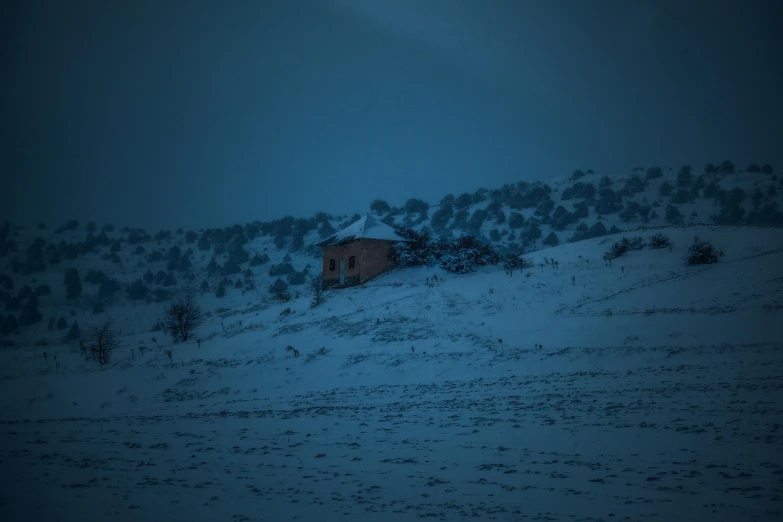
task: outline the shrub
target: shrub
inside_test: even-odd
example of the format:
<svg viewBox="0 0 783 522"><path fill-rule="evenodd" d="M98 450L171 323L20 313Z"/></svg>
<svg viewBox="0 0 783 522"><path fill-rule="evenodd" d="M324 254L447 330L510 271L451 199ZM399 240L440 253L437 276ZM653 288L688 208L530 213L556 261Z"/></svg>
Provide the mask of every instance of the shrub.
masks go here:
<svg viewBox="0 0 783 522"><path fill-rule="evenodd" d="M288 301L292 298L288 290L288 285L282 279L278 278L269 288L269 292L274 300L284 302Z"/></svg>
<svg viewBox="0 0 783 522"><path fill-rule="evenodd" d="M709 241L702 241L697 237L689 248L685 260L687 265L708 264L716 263L724 255L723 251L715 249Z"/></svg>
<svg viewBox="0 0 783 522"><path fill-rule="evenodd" d="M272 265L269 270L269 275L273 277L281 276L290 274L296 272L292 265L288 262L284 262L277 265Z"/></svg>
<svg viewBox="0 0 783 522"><path fill-rule="evenodd" d="M99 314L104 312L105 308L105 307L104 303L100 301L95 301L92 307L92 310L93 314Z"/></svg>
<svg viewBox="0 0 783 522"><path fill-rule="evenodd" d="M524 217L521 213L515 212L511 212L508 222L509 228L515 229L520 228L524 225L525 221Z"/></svg>
<svg viewBox="0 0 783 522"><path fill-rule="evenodd" d="M592 238L600 237L607 234L607 231L604 224L600 221L596 221L587 231L586 236L587 239Z"/></svg>
<svg viewBox="0 0 783 522"><path fill-rule="evenodd" d="M239 264L232 260L229 260L224 266L221 271L221 275L225 276L237 274L241 272L241 268Z"/></svg>
<svg viewBox="0 0 783 522"><path fill-rule="evenodd" d="M457 197L454 201L453 205L455 209L460 210L465 210L472 204L473 200L472 196L468 193L464 193Z"/></svg>
<svg viewBox="0 0 783 522"><path fill-rule="evenodd" d="M671 195L673 189L672 185L668 181L664 181L659 187L659 195L662 197L667 197Z"/></svg>
<svg viewBox="0 0 783 522"><path fill-rule="evenodd" d="M676 182L677 186L681 187L685 187L689 185L692 181L693 177L692 172L692 168L688 165L683 165L678 172Z"/></svg>
<svg viewBox="0 0 783 522"><path fill-rule="evenodd" d="M21 301L24 300L31 298L34 294L33 290L28 286L26 285L20 289L17 295L17 299Z"/></svg>
<svg viewBox="0 0 783 522"><path fill-rule="evenodd" d="M269 262L269 258L267 254L263 253L261 254L257 254L252 257L249 261L249 266L253 267L258 266L265 264Z"/></svg>
<svg viewBox="0 0 783 522"><path fill-rule="evenodd" d="M81 338L81 332L77 321L74 321L71 326L67 334L63 337L63 342L68 342L76 340Z"/></svg>
<svg viewBox="0 0 783 522"><path fill-rule="evenodd" d="M308 281L308 285L311 291L313 297L312 304L313 307L318 306L322 302L323 298L323 282L321 274L314 274L309 277Z"/></svg>
<svg viewBox="0 0 783 522"><path fill-rule="evenodd" d="M634 175L627 179L626 178L623 188L620 192L620 195L624 196L628 196L645 190L647 184L639 175Z"/></svg>
<svg viewBox="0 0 783 522"><path fill-rule="evenodd" d="M427 213L429 206L425 201L419 199L411 198L407 200L407 201L404 207L405 211L408 215L417 213L421 215Z"/></svg>
<svg viewBox="0 0 783 522"><path fill-rule="evenodd" d="M783 212L777 210L776 205L768 203L761 207L755 209L750 212L747 217L747 223L751 225L760 225L783 226Z"/></svg>
<svg viewBox="0 0 783 522"><path fill-rule="evenodd" d="M292 240L290 248L290 250L294 252L299 251L304 247L304 236L300 235L295 235Z"/></svg>
<svg viewBox="0 0 783 522"><path fill-rule="evenodd" d="M723 174L732 174L735 172L735 168L734 164L730 161L726 160L721 163L720 168L720 172Z"/></svg>
<svg viewBox="0 0 783 522"><path fill-rule="evenodd" d="M526 224L524 228L520 230L518 237L523 243L527 244L532 243L539 239L542 235L542 230L541 232L539 221L533 218L531 218Z"/></svg>
<svg viewBox="0 0 783 522"><path fill-rule="evenodd" d="M158 288L152 291L153 299L156 302L162 302L170 300L172 294L169 289Z"/></svg>
<svg viewBox="0 0 783 522"><path fill-rule="evenodd" d="M33 294L27 301L25 305L22 309L18 320L20 325L26 326L36 324L42 321L43 317L38 308L38 299Z"/></svg>
<svg viewBox="0 0 783 522"><path fill-rule="evenodd" d="M378 215L385 214L391 210L389 204L385 201L381 199L376 199L371 203L370 208L371 211Z"/></svg>
<svg viewBox="0 0 783 522"><path fill-rule="evenodd" d="M457 273L465 273L473 271L479 266L499 263L499 258L496 252L489 246L482 243L472 236L463 236L454 241L442 239L436 242L431 240L429 234L421 234L413 230L405 228L395 229L399 235L409 240L408 242L401 242L393 244L390 250L390 259L393 265L397 267L430 266L439 265L446 270Z"/></svg>
<svg viewBox="0 0 783 522"><path fill-rule="evenodd" d="M148 288L141 279L138 279L126 288L126 292L129 299L134 300L143 300L148 296L149 290Z"/></svg>
<svg viewBox="0 0 783 522"><path fill-rule="evenodd" d="M66 272L64 278L64 286L65 284L68 299L74 299L79 297L82 292L82 286L80 277L77 268L71 267Z"/></svg>
<svg viewBox="0 0 783 522"><path fill-rule="evenodd" d="M474 234L478 234L484 222L488 217L487 211L483 209L476 209L470 217L468 223L468 227L470 231Z"/></svg>
<svg viewBox="0 0 783 522"><path fill-rule="evenodd" d="M336 231L329 221L323 221L320 225L318 229L318 234L321 239L325 239L333 235Z"/></svg>
<svg viewBox="0 0 783 522"><path fill-rule="evenodd" d="M713 220L716 224L724 226L733 225L738 225L744 223L745 209L737 199L726 199L721 205L718 213L711 216Z"/></svg>
<svg viewBox="0 0 783 522"><path fill-rule="evenodd" d="M646 174L646 179L650 180L662 177L663 175L662 169L659 167L652 167L647 169Z"/></svg>
<svg viewBox="0 0 783 522"><path fill-rule="evenodd" d="M277 249L282 249L286 246L287 242L287 239L285 235L276 235L274 239L274 244Z"/></svg>
<svg viewBox="0 0 783 522"><path fill-rule="evenodd" d="M0 324L0 335L5 336L18 331L19 326L19 322L14 315L9 315L4 318Z"/></svg>
<svg viewBox="0 0 783 522"><path fill-rule="evenodd" d="M90 327L86 339L86 343L91 357L95 360L102 366L109 362L112 353L121 345L111 319L101 325L96 327Z"/></svg>
<svg viewBox="0 0 783 522"><path fill-rule="evenodd" d="M84 278L84 282L92 284L99 285L109 278L100 270L88 270L88 271Z"/></svg>
<svg viewBox="0 0 783 522"><path fill-rule="evenodd" d="M689 191L685 189L680 189L672 196L671 201L677 204L682 204L692 202L691 195Z"/></svg>
<svg viewBox="0 0 783 522"><path fill-rule="evenodd" d="M623 210L618 213L618 217L619 217L621 221L626 222L636 217L640 206L637 202L629 202Z"/></svg>
<svg viewBox="0 0 783 522"><path fill-rule="evenodd" d="M578 182L573 185L564 189L561 195L561 200L569 200L573 198L590 199L595 197L596 193L595 185L588 183Z"/></svg>
<svg viewBox="0 0 783 522"><path fill-rule="evenodd" d="M492 247L483 244L476 238L472 236L462 236L453 243L444 248L440 260L440 267L452 273L462 274L475 271L478 267L491 264L497 264L499 261L499 257Z"/></svg>
<svg viewBox="0 0 783 522"><path fill-rule="evenodd" d="M557 246L559 243L559 239L557 235L553 232L550 232L542 242L544 245L549 246Z"/></svg>
<svg viewBox="0 0 783 522"><path fill-rule="evenodd" d="M450 204L444 204L442 203L439 209L435 212L433 214L430 221L431 226L435 229L440 229L445 228L449 221L453 216L453 206Z"/></svg>
<svg viewBox="0 0 783 522"><path fill-rule="evenodd" d="M671 204L668 204L665 210L665 220L670 223L676 225L681 224L683 219L682 215L677 207Z"/></svg>
<svg viewBox="0 0 783 522"><path fill-rule="evenodd" d="M621 197L614 191L607 188L599 190L599 198L595 205L595 211L602 215L615 213L622 210Z"/></svg>
<svg viewBox="0 0 783 522"><path fill-rule="evenodd" d="M121 289L120 285L116 280L112 279L107 279L101 284L99 288L98 295L99 299L103 299L112 295Z"/></svg>
<svg viewBox="0 0 783 522"><path fill-rule="evenodd" d="M503 265L505 270L514 271L512 270L516 269L520 270L526 268L531 268L534 266L533 263L516 254L508 254L503 257Z"/></svg>
<svg viewBox="0 0 783 522"><path fill-rule="evenodd" d="M657 233L651 236L649 244L650 248L657 249L661 248L672 247L673 245L668 237L660 233Z"/></svg>
<svg viewBox="0 0 783 522"><path fill-rule="evenodd" d="M216 290L215 295L216 297L221 298L225 296L226 294L226 289L225 284L221 283Z"/></svg>
<svg viewBox="0 0 783 522"><path fill-rule="evenodd" d="M577 220L588 217L589 213L588 207L585 202L579 202L574 204L573 219Z"/></svg>
<svg viewBox="0 0 783 522"><path fill-rule="evenodd" d="M171 336L174 343L187 341L197 327L202 323L203 315L201 308L197 305L193 297L189 295L174 302L166 309L163 321L166 330Z"/></svg>
<svg viewBox="0 0 783 522"><path fill-rule="evenodd" d="M608 258L612 259L620 257L632 250L641 250L645 246L643 238L639 237L631 238L626 237L614 243L610 249L606 254Z"/></svg>
<svg viewBox="0 0 783 522"><path fill-rule="evenodd" d="M303 272L294 272L288 275L287 280L290 285L300 285L306 283L306 272L302 271Z"/></svg>

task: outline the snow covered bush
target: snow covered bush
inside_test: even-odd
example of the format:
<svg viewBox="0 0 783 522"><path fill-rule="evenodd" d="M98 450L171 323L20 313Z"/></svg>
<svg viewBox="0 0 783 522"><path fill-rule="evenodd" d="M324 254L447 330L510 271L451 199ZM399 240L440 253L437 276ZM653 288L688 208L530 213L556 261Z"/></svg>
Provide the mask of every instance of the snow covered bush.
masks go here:
<svg viewBox="0 0 783 522"><path fill-rule="evenodd" d="M644 240L640 237L630 238L624 237L619 241L615 242L606 254L608 258L612 259L620 257L632 250L640 250L645 247Z"/></svg>
<svg viewBox="0 0 783 522"><path fill-rule="evenodd" d="M475 271L478 267L493 264L498 264L500 260L498 255L491 246L483 244L476 238L472 236L463 236L458 238L455 242L445 245L444 251L440 259L440 267L448 271L459 274L469 273Z"/></svg>
<svg viewBox="0 0 783 522"><path fill-rule="evenodd" d="M532 268L534 264L518 255L512 254L507 254L504 258L504 269L510 271L515 269Z"/></svg>
<svg viewBox="0 0 783 522"><path fill-rule="evenodd" d="M394 266L399 267L432 266L438 265L448 271L456 273L466 273L474 271L480 266L499 263L499 257L492 247L481 242L473 236L462 236L453 241L441 240L433 241L427 233L420 233L407 228L397 228L396 233L410 241L394 244L390 250L389 258Z"/></svg>
<svg viewBox="0 0 783 522"><path fill-rule="evenodd" d="M711 243L707 241L703 241L696 237L693 244L689 248L685 260L687 265L707 264L716 263L724 254L722 250L718 250L713 247Z"/></svg>
<svg viewBox="0 0 783 522"><path fill-rule="evenodd" d="M656 249L668 247L673 246L669 238L660 233L658 233L651 236L649 244L650 248Z"/></svg>

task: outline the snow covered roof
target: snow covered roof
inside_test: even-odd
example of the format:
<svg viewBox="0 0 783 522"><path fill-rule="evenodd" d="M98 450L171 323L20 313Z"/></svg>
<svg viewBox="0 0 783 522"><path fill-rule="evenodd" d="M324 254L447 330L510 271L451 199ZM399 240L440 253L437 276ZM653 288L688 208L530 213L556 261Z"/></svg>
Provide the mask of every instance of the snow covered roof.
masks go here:
<svg viewBox="0 0 783 522"><path fill-rule="evenodd" d="M368 214L357 221L321 242L316 246L330 246L343 244L358 239L372 239L392 241L408 241L396 233L392 227L378 220L374 217Z"/></svg>

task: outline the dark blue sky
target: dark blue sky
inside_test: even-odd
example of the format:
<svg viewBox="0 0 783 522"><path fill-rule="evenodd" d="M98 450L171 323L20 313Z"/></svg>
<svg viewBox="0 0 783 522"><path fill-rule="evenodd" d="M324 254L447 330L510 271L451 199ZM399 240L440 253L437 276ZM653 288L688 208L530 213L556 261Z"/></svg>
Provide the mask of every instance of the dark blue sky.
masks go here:
<svg viewBox="0 0 783 522"><path fill-rule="evenodd" d="M2 89L0 97L1 169L0 218L26 225L43 221L56 226L71 218L150 228L209 227L325 211L339 214L365 210L372 198L382 197L397 205L414 196L436 202L444 194L570 173L577 167L606 172L656 165L704 164L708 161L769 162L781 169L783 135L781 1L613 1L438 0L136 1L132 2L23 0L2 3Z"/></svg>

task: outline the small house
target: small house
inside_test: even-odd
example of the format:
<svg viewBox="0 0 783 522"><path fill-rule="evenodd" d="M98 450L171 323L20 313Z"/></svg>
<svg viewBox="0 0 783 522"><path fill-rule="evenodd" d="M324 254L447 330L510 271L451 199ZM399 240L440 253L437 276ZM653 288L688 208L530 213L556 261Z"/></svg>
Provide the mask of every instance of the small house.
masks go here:
<svg viewBox="0 0 783 522"><path fill-rule="evenodd" d="M323 289L359 285L392 268L389 256L390 248L393 243L406 240L397 234L392 227L369 215L365 216L316 245L322 247L323 257Z"/></svg>

